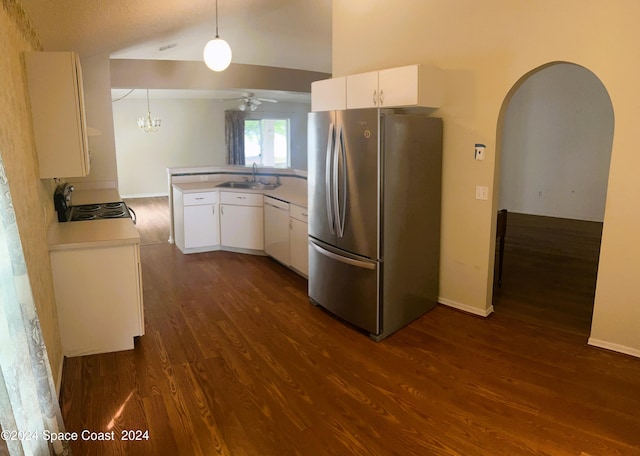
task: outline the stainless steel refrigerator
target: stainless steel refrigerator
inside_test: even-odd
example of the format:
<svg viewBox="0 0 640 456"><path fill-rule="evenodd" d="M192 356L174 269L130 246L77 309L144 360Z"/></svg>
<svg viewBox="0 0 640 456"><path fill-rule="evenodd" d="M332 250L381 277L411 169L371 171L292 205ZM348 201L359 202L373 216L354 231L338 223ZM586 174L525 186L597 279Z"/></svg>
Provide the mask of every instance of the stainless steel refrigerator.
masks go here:
<svg viewBox="0 0 640 456"><path fill-rule="evenodd" d="M308 122L309 279L309 297L312 303L319 305L377 340L381 340L436 306L438 294L440 234L442 119L390 110L360 109L354 110L309 113Z"/></svg>

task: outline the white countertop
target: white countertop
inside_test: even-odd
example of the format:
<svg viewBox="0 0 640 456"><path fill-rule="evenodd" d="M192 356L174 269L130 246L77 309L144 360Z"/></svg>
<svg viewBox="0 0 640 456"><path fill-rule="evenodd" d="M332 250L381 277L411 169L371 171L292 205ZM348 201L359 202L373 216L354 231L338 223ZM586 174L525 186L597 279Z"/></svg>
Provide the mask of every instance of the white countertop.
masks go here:
<svg viewBox="0 0 640 456"><path fill-rule="evenodd" d="M174 183L173 187L184 193L192 193L212 191L222 191L238 193L257 193L272 197L283 201L303 207L307 208L307 184L306 180L298 180L284 183L279 187L273 190L258 190L231 188L224 188L216 187L216 185L233 179L227 179L220 180L212 180L200 182Z"/></svg>
<svg viewBox="0 0 640 456"><path fill-rule="evenodd" d="M54 222L48 227L47 238L50 251L72 249L110 246L140 243L140 236L131 218L122 218L120 219L106 219L70 222ZM73 205L115 202L122 200L117 190L113 189L76 190L71 197Z"/></svg>

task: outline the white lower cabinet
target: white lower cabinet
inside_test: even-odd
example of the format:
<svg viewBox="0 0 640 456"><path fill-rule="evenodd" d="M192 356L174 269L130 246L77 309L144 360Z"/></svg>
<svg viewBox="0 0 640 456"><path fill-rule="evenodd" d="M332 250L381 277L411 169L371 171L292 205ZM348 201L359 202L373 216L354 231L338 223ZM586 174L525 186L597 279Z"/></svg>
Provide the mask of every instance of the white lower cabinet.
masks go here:
<svg viewBox="0 0 640 456"><path fill-rule="evenodd" d="M51 251L50 255L62 347L64 356L70 357L134 349L134 337L144 335L144 323L139 243L99 247L79 248ZM71 222L75 223L94 223L92 222Z"/></svg>
<svg viewBox="0 0 640 456"><path fill-rule="evenodd" d="M290 266L304 275L308 277L308 216L307 209L302 207L291 204L289 209L290 211Z"/></svg>
<svg viewBox="0 0 640 456"><path fill-rule="evenodd" d="M186 192L174 184L173 191L174 240L177 246L183 253L194 253L221 249L256 254L266 254L303 275L308 277L308 238L307 209L303 207L257 193L210 190Z"/></svg>
<svg viewBox="0 0 640 456"><path fill-rule="evenodd" d="M184 253L191 253L219 249L220 241L220 230L219 197L218 192L184 193L174 188L173 199L174 197L175 241L177 246Z"/></svg>
<svg viewBox="0 0 640 456"><path fill-rule="evenodd" d="M223 247L239 249L264 251L264 231L263 198L261 194L231 192L220 192L220 239Z"/></svg>
<svg viewBox="0 0 640 456"><path fill-rule="evenodd" d="M264 198L264 224L265 252L280 262L288 266L290 263L290 238L289 227L290 223L289 208L289 204L285 202L266 196Z"/></svg>

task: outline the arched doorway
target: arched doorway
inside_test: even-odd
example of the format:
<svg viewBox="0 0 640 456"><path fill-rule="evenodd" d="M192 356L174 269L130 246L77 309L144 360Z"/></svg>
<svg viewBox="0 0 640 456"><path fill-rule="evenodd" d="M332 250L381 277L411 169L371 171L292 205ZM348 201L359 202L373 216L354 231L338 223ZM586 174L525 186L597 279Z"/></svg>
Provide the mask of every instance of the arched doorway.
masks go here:
<svg viewBox="0 0 640 456"><path fill-rule="evenodd" d="M593 73L581 66L563 62L555 62L536 69L521 78L514 86L503 103L498 131L499 151L498 208L508 210L502 285L494 287L493 305L496 312L544 325L577 333L588 337L591 323L596 278L614 126L613 108L606 89Z"/></svg>

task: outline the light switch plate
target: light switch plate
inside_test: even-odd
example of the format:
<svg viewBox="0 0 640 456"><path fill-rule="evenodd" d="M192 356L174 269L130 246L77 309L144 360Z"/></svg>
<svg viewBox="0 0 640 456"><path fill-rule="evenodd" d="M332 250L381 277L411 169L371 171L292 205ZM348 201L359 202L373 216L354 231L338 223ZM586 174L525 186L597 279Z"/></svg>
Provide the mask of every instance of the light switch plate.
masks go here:
<svg viewBox="0 0 640 456"><path fill-rule="evenodd" d="M488 200L488 187L486 186L476 186L476 199L479 200Z"/></svg>

